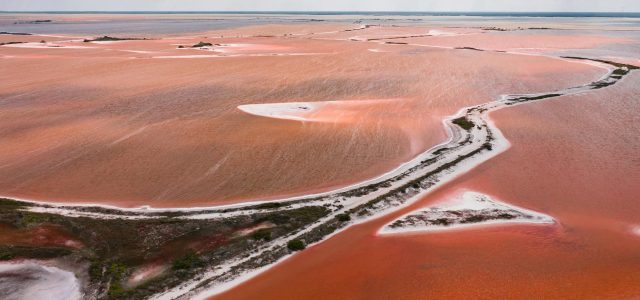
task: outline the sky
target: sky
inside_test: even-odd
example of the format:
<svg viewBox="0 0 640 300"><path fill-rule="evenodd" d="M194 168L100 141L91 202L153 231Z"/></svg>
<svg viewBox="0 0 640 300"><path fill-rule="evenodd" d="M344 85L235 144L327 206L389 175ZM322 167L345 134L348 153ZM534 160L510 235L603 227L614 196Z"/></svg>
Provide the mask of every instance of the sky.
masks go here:
<svg viewBox="0 0 640 300"><path fill-rule="evenodd" d="M94 1L86 0L0 0L0 11L137 11L152 11L156 10L169 11L280 11L442 11L517 12L640 12L640 0L366 0L215 0L98 0Z"/></svg>

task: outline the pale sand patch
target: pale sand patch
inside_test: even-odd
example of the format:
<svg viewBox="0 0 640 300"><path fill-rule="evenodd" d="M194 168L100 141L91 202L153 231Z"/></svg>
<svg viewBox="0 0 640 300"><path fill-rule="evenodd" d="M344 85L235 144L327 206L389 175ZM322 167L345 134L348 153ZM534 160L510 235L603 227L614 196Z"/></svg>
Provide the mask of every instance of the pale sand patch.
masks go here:
<svg viewBox="0 0 640 300"><path fill-rule="evenodd" d="M40 49L90 49L95 47L81 46L71 46L63 45L55 43L50 43L30 42L26 42L28 43L13 44L3 45L3 47L17 48Z"/></svg>
<svg viewBox="0 0 640 300"><path fill-rule="evenodd" d="M156 277L160 275L166 271L169 267L163 264L153 264L136 269L127 281L127 285L131 287L135 286L148 280Z"/></svg>
<svg viewBox="0 0 640 300"><path fill-rule="evenodd" d="M210 55L177 55L161 56L157 56L151 57L157 59L179 59L202 58L223 58L246 57L275 57L282 56L280 57L291 56L303 56L324 55L333 54L331 53L254 53L250 54L232 54Z"/></svg>
<svg viewBox="0 0 640 300"><path fill-rule="evenodd" d="M499 201L480 193L469 191L465 191L455 197L409 213L396 219L385 225L379 230L378 234L394 234L421 231L437 231L467 228L491 225L519 223L526 224L552 224L556 221L550 216Z"/></svg>
<svg viewBox="0 0 640 300"><path fill-rule="evenodd" d="M235 232L235 236L240 237L246 236L251 234L261 229L266 229L274 227L275 225L271 223L267 222L251 227L239 230Z"/></svg>
<svg viewBox="0 0 640 300"><path fill-rule="evenodd" d="M317 109L322 105L321 103L305 102L290 102L288 103L253 104L236 106L238 109L246 113L258 116L280 119L303 121L315 121L307 116L309 113Z"/></svg>
<svg viewBox="0 0 640 300"><path fill-rule="evenodd" d="M434 29L430 29L427 34L433 36L451 36L462 35L462 33L455 32L451 31L442 30Z"/></svg>
<svg viewBox="0 0 640 300"><path fill-rule="evenodd" d="M212 48L216 51L226 53L252 52L275 51L279 51L291 49L290 47L282 46L278 45L262 44L235 43L234 43L224 44Z"/></svg>
<svg viewBox="0 0 640 300"><path fill-rule="evenodd" d="M158 59L188 59L207 58L222 58L225 56L215 55L169 55L167 56L154 56L151 58Z"/></svg>
<svg viewBox="0 0 640 300"><path fill-rule="evenodd" d="M301 121L328 122L338 122L351 123L357 118L363 118L363 114L378 112L385 109L385 105L394 104L406 99L374 99L352 100L342 100L311 102L295 102L277 103L255 104L240 105L236 108L253 115L281 119ZM384 119L384 115L379 115L377 121ZM374 105L381 105L375 109Z"/></svg>
<svg viewBox="0 0 640 300"><path fill-rule="evenodd" d="M0 298L5 299L40 299L59 300L82 299L79 282L73 273L58 268L41 265L36 262L27 261L19 263L0 263Z"/></svg>

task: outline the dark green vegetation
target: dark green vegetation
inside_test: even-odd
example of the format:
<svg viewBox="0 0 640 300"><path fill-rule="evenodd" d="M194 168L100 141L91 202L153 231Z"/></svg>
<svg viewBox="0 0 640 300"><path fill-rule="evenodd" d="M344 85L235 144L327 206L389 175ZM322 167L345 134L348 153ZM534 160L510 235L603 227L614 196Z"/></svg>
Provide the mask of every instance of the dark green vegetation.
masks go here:
<svg viewBox="0 0 640 300"><path fill-rule="evenodd" d="M516 218L517 216L512 214L506 213L501 213L497 214L490 212L483 211L476 214L468 216L461 220L460 223L466 224L471 223L478 223L486 221L497 220L508 220ZM526 215L521 215L521 217L526 218L531 218Z"/></svg>
<svg viewBox="0 0 640 300"><path fill-rule="evenodd" d="M484 50L472 47L457 47L454 49L461 50L467 50L480 51L484 51Z"/></svg>
<svg viewBox="0 0 640 300"><path fill-rule="evenodd" d="M174 261L172 267L175 270L187 270L204 266L204 262L199 256L199 255L194 252L190 252L188 253L182 257Z"/></svg>
<svg viewBox="0 0 640 300"><path fill-rule="evenodd" d="M0 32L0 35L17 35L28 36L33 34L28 33L24 33L10 32L2 31L4 32Z"/></svg>
<svg viewBox="0 0 640 300"><path fill-rule="evenodd" d="M212 43L204 42L200 41L199 43L195 44L192 46L190 47L194 48L209 47L214 45Z"/></svg>
<svg viewBox="0 0 640 300"><path fill-rule="evenodd" d="M263 240L268 241L272 239L272 235L271 230L266 228L263 228L256 231L252 234L252 238L256 240Z"/></svg>
<svg viewBox="0 0 640 300"><path fill-rule="evenodd" d="M59 257L71 254L72 250L68 248L58 247L39 247L9 246L0 246L0 260L8 260L16 258L48 259Z"/></svg>
<svg viewBox="0 0 640 300"><path fill-rule="evenodd" d="M337 220L341 222L347 222L351 220L351 218L349 214L344 213L342 214L338 214L336 217Z"/></svg>
<svg viewBox="0 0 640 300"><path fill-rule="evenodd" d="M96 42L107 41L116 41L135 40L147 40L147 38L122 38L106 36L101 36L103 37L99 37L92 39L85 39L84 42Z"/></svg>
<svg viewBox="0 0 640 300"><path fill-rule="evenodd" d="M521 102L537 100L541 100L543 99L555 97L562 96L562 94L553 93L551 94L547 94L535 96L525 96L512 99L510 99L510 101L517 102Z"/></svg>
<svg viewBox="0 0 640 300"><path fill-rule="evenodd" d="M486 27L482 28L482 30L491 31L509 31L509 29L502 28L496 27Z"/></svg>
<svg viewBox="0 0 640 300"><path fill-rule="evenodd" d="M3 42L5 43L0 43L0 46L6 45L19 44L26 43L24 42Z"/></svg>
<svg viewBox="0 0 640 300"><path fill-rule="evenodd" d="M13 23L15 24L37 24L52 23L52 20L30 20L28 21L17 21Z"/></svg>
<svg viewBox="0 0 640 300"><path fill-rule="evenodd" d="M614 66L617 68L626 68L630 70L635 70L640 69L640 67L634 65L624 64L606 60L598 59L594 59L582 57L570 56L562 56L562 58L572 59L579 60L588 60L602 63Z"/></svg>
<svg viewBox="0 0 640 300"><path fill-rule="evenodd" d="M436 226L448 226L456 224L470 224L479 223L487 221L504 220L510 220L518 217L526 219L531 219L530 216L514 211L505 211L501 212L493 209L487 209L479 211L464 210L458 211L451 211L453 210L432 212L426 211L420 214L409 215L390 224L389 227L394 228L412 227L417 225Z"/></svg>
<svg viewBox="0 0 640 300"><path fill-rule="evenodd" d="M420 35L401 36L393 37L388 37L374 38L370 38L365 41L374 41L387 40L402 39L411 38L428 37L433 35L426 34L422 34Z"/></svg>
<svg viewBox="0 0 640 300"><path fill-rule="evenodd" d="M18 229L25 228L35 228L42 225L56 226L86 246L82 249L59 247L19 247L7 245L0 245L0 260L19 258L47 259L52 258L68 258L85 266L90 279L89 288L102 299L141 299L174 286L201 273L204 268L214 266L234 258L249 254L257 247L271 240L297 231L315 222L329 213L327 208L320 206L313 206L210 220L201 220L172 217L161 217L149 219L116 219L110 220L81 217L67 217L55 214L26 212L22 210L34 205L7 199L0 199L0 224ZM163 274L132 287L127 284L133 272L139 268L155 264L164 264L169 266ZM248 234L239 233L267 224L269 228L258 229ZM299 250L297 243L293 248Z"/></svg>
<svg viewBox="0 0 640 300"><path fill-rule="evenodd" d="M562 58L581 60L588 60L602 63L610 65L616 67L612 72L610 76L604 79L592 83L588 86L592 89L598 89L610 86L614 84L624 76L631 72L631 71L640 69L640 67L633 65L618 63L610 61L598 59L592 59L580 57L566 56Z"/></svg>
<svg viewBox="0 0 640 300"><path fill-rule="evenodd" d="M482 30L491 31L511 31L530 30L548 30L553 28L545 27L530 27L526 28L520 27L509 29L497 27L483 27Z"/></svg>
<svg viewBox="0 0 640 300"><path fill-rule="evenodd" d="M464 116L453 120L452 119L452 123L457 125L464 129L465 130L469 131L470 130L475 126L473 122L470 121L465 117Z"/></svg>
<svg viewBox="0 0 640 300"><path fill-rule="evenodd" d="M305 245L303 241L298 239L296 239L289 241L287 244L287 248L292 251L299 251L305 249L306 246Z"/></svg>

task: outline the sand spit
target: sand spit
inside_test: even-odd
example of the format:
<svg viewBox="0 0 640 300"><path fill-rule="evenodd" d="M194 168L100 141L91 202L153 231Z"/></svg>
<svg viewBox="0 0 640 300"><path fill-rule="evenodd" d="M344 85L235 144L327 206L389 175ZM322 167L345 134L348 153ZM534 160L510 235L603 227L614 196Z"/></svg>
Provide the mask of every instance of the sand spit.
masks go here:
<svg viewBox="0 0 640 300"><path fill-rule="evenodd" d="M507 224L551 224L556 223L552 217L493 199L489 196L477 192L467 191L460 194L459 196L437 204L411 212L383 226L378 233L382 235L415 232L433 232L446 230L475 228L481 226Z"/></svg>
<svg viewBox="0 0 640 300"><path fill-rule="evenodd" d="M45 266L33 261L27 261L18 263L0 263L0 298L9 300L28 299L72 300L82 298L79 282L73 273L54 267Z"/></svg>

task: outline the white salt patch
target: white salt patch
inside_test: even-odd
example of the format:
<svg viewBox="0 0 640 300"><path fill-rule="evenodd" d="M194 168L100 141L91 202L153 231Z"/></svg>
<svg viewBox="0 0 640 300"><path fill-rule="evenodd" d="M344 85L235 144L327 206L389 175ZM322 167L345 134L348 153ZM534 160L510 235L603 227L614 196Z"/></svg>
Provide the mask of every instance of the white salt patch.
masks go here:
<svg viewBox="0 0 640 300"><path fill-rule="evenodd" d="M445 31L441 30L431 29L433 30L429 30L427 34L429 35L436 36L454 36L459 35L458 33L454 32Z"/></svg>
<svg viewBox="0 0 640 300"><path fill-rule="evenodd" d="M51 43L28 42L28 43L13 44L3 45L5 47L21 48L40 49L88 49L93 48L95 47L79 46L70 46Z"/></svg>
<svg viewBox="0 0 640 300"><path fill-rule="evenodd" d="M73 273L54 267L49 267L33 262L25 262L21 263L0 263L0 299L33 299L64 300L81 299L80 285L77 279Z"/></svg>
<svg viewBox="0 0 640 300"><path fill-rule="evenodd" d="M151 279L160 275L168 269L168 266L164 265L151 265L136 269L127 281L129 286L135 286L147 280Z"/></svg>
<svg viewBox="0 0 640 300"><path fill-rule="evenodd" d="M121 50L119 51L134 53L142 54L146 54L155 53L154 51L136 50Z"/></svg>
<svg viewBox="0 0 640 300"><path fill-rule="evenodd" d="M254 115L282 119L301 121L312 121L309 119L304 117L303 115L316 109L321 105L310 102L291 102L288 103L253 104L243 105L236 107L244 112Z"/></svg>
<svg viewBox="0 0 640 300"><path fill-rule="evenodd" d="M92 41L89 43L102 44L112 44L124 42L122 41Z"/></svg>
<svg viewBox="0 0 640 300"><path fill-rule="evenodd" d="M175 56L155 56L152 58L161 59L186 59L205 58L222 58L225 56L215 55L177 55Z"/></svg>

